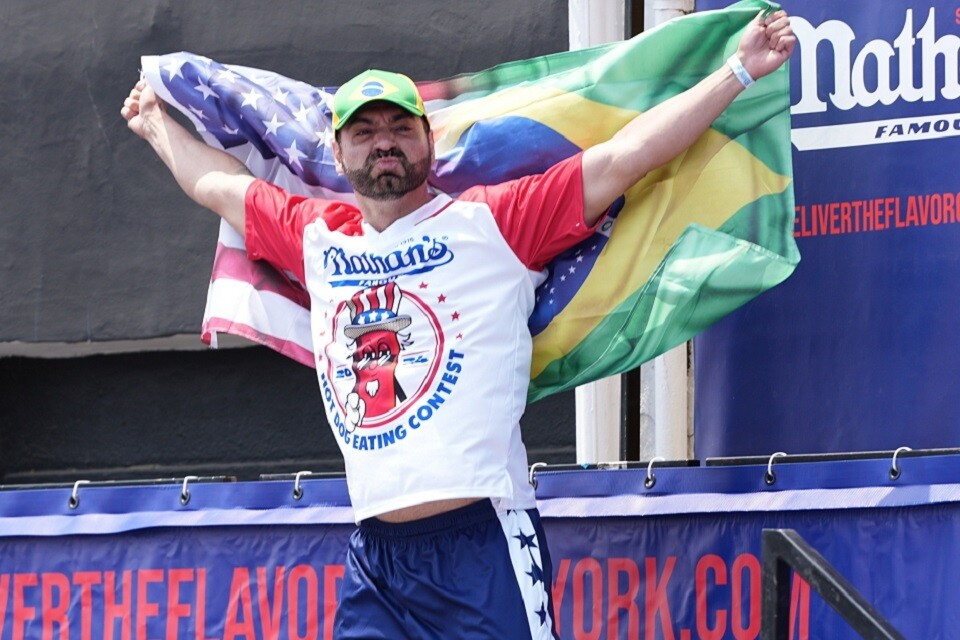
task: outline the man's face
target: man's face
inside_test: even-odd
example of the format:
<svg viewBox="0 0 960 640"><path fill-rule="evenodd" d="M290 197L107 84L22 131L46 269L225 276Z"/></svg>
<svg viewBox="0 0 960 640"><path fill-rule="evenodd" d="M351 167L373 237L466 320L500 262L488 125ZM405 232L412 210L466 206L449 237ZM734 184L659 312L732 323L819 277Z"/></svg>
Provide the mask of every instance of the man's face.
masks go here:
<svg viewBox="0 0 960 640"><path fill-rule="evenodd" d="M334 141L334 152L338 166L358 194L374 200L390 200L397 199L422 185L427 179L433 159L432 135L426 130L420 118L397 106L387 102L373 102L358 110L340 130L339 142Z"/></svg>

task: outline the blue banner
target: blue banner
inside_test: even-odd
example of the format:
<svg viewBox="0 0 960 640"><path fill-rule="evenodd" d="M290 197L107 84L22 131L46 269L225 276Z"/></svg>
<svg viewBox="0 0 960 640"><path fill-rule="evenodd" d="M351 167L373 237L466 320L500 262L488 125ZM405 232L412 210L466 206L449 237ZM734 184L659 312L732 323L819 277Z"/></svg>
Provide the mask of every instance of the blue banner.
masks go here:
<svg viewBox="0 0 960 640"><path fill-rule="evenodd" d="M795 452L857 451L882 448L950 446L960 438L960 407L951 388L960 375L960 343L953 330L960 320L960 174L957 170L960 145L960 7L940 0L785 0L782 4L792 17L799 44L791 62L791 93L796 205L794 232L803 260L791 278L711 328L696 341L696 452L698 457ZM729 4L723 0L698 0L697 9L713 9Z"/></svg>
<svg viewBox="0 0 960 640"><path fill-rule="evenodd" d="M777 459L773 483L767 483L767 464L652 469L538 471L537 492L553 559L555 614L562 638L755 639L760 633L761 529L794 528L844 574L907 638L951 638L960 623L954 584L960 563L960 454L800 463ZM331 638L345 547L354 526L342 479L303 480L299 499L292 482L193 483L183 505L180 484L0 491L0 639L69 638L232 640L239 638ZM858 638L807 584L794 577L791 589L791 638Z"/></svg>

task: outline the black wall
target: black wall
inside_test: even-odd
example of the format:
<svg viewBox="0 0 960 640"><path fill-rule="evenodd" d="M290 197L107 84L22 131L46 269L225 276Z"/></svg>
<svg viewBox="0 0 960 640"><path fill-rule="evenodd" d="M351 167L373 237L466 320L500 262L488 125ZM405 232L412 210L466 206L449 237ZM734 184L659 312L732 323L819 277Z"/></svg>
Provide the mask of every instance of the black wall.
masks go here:
<svg viewBox="0 0 960 640"><path fill-rule="evenodd" d="M98 341L159 336L196 331L204 301L218 222L188 202L143 143L127 131L118 111L138 75L140 55L187 50L224 62L269 69L317 85L336 85L370 66L390 66L419 79L437 78L567 48L566 2L493 0L481 3L354 0L347 2L306 2L302 0L220 2L83 0L4 0L0 31L0 173L4 178L0 199L0 341Z"/></svg>
<svg viewBox="0 0 960 640"><path fill-rule="evenodd" d="M324 417L314 372L263 347L214 351L165 352L93 356L67 359L7 358L0 361L0 414L4 421L0 434L0 463L4 483L68 482L77 479L157 478L190 475L226 475L255 480L260 473L284 473L300 471L342 471L343 463ZM566 462L574 460L573 394L563 394L534 404L522 422L531 461Z"/></svg>
<svg viewBox="0 0 960 640"><path fill-rule="evenodd" d="M62 353L48 344L144 339L198 332L216 239L217 219L188 202L144 143L128 132L118 110L138 74L139 56L189 49L222 62L269 69L317 85L334 85L371 66L394 68L419 79L438 78L567 48L567 2L556 0L491 0L481 3L434 1L384 3L379 0L327 2L241 0L229 2L66 0L5 0L0 34L0 176L0 354L12 352L3 343L31 343L19 353ZM4 482L58 481L78 478L224 474L250 478L261 472L339 469L333 438L325 430L313 372L259 347L211 352L164 351L68 358L0 357L0 464ZM533 460L573 460L573 400L570 394L532 406L523 424Z"/></svg>

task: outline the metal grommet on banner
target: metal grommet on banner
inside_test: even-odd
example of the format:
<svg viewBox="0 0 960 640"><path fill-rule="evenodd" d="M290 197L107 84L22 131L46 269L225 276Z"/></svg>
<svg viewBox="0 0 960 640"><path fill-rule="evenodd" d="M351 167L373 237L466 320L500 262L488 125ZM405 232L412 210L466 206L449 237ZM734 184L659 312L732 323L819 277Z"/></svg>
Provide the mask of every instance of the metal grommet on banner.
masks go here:
<svg viewBox="0 0 960 640"><path fill-rule="evenodd" d="M901 470L897 463L897 457L902 452L913 451L910 447L903 446L896 449L893 454L891 462L891 466L889 472L889 478L892 480L897 480L901 474Z"/></svg>
<svg viewBox="0 0 960 640"><path fill-rule="evenodd" d="M649 490L655 486L656 482L656 478L653 472L653 466L655 462L666 460L661 456L656 456L649 461L647 469L646 477L644 481L644 487Z"/></svg>
<svg viewBox="0 0 960 640"><path fill-rule="evenodd" d="M73 488L72 493L68 501L68 505L70 509L76 509L79 505L79 494L78 496L79 487L82 485L90 484L90 481L86 480L79 480L75 482Z"/></svg>
<svg viewBox="0 0 960 640"><path fill-rule="evenodd" d="M776 475L772 469L774 460L778 457L782 457L787 455L786 453L781 451L782 452L776 452L771 455L768 461L767 470L764 476L764 481L768 486L773 485L776 481Z"/></svg>
<svg viewBox="0 0 960 640"><path fill-rule="evenodd" d="M538 484L535 475L536 469L540 467L544 467L548 466L547 463L537 462L530 466L528 479L531 486L536 489Z"/></svg>
<svg viewBox="0 0 960 640"><path fill-rule="evenodd" d="M302 498L303 494L303 489L300 484L301 482L301 478L305 476L313 475L313 472L309 471L301 471L296 473L294 486L293 493L293 498L298 501Z"/></svg>
<svg viewBox="0 0 960 640"><path fill-rule="evenodd" d="M191 495L187 487L189 481L199 480L199 476L193 476L189 475L184 477L184 478L180 495L180 503L183 507L189 503Z"/></svg>

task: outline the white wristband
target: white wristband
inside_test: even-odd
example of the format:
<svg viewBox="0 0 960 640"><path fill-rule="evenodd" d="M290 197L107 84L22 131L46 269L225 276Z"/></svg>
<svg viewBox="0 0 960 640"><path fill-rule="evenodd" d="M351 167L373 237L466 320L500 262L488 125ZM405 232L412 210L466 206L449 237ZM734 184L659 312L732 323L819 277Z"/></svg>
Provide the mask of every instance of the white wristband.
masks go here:
<svg viewBox="0 0 960 640"><path fill-rule="evenodd" d="M743 65L737 54L733 54L727 59L727 63L736 77L742 84L746 88L753 84L755 81Z"/></svg>

